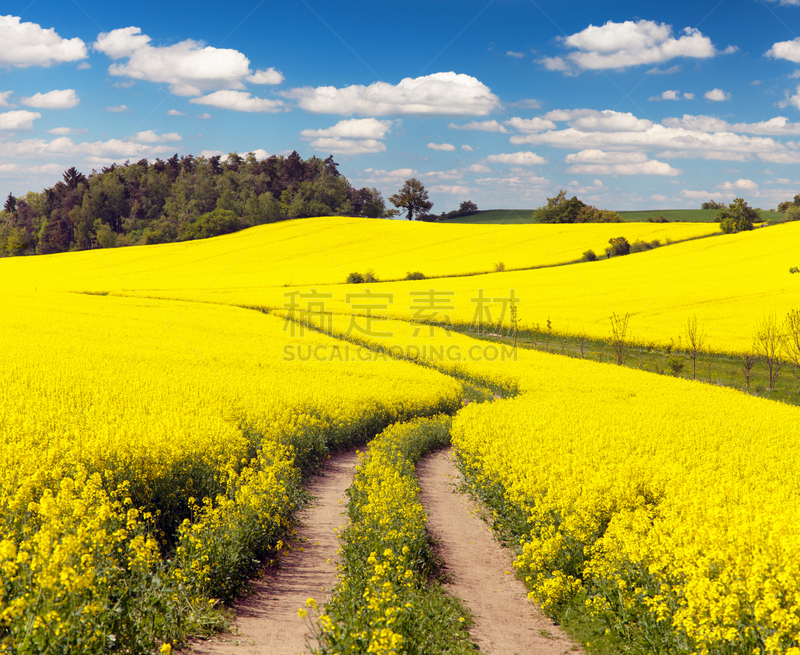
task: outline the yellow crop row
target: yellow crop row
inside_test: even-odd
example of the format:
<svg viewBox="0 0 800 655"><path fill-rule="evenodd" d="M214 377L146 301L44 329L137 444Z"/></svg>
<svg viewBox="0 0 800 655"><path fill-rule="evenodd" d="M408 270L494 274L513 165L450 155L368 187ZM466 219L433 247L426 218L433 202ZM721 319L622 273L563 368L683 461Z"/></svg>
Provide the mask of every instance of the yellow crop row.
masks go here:
<svg viewBox="0 0 800 655"><path fill-rule="evenodd" d="M526 271L514 271L467 277L374 284L251 290L219 290L207 292L206 297L222 302L289 308L296 303L298 312L321 307L334 313L386 316L402 320L450 322L459 325L481 324L491 332L491 324L503 323L507 328L512 322L511 305L516 306L518 328L545 330L549 319L554 334L581 334L600 339L611 337L611 316L630 314L627 339L662 345L686 339L686 322L696 315L698 327L704 333L706 346L717 352L743 352L752 347L754 329L772 312L780 322L796 306L800 297L800 276L789 272L800 265L800 221L748 232L686 242L637 254L599 261Z"/></svg>
<svg viewBox="0 0 800 655"><path fill-rule="evenodd" d="M201 300L207 291L225 289L240 293L249 292L250 300L264 287L344 283L350 273L372 270L379 279L403 279L408 272L419 271L428 276L443 276L492 271L500 261L509 269L559 264L580 259L584 250L593 249L602 255L610 237L624 236L631 242L639 240L681 241L720 232L717 224L698 223L676 224L637 223L562 225L459 225L337 217L320 217L270 224L211 239L160 245L98 250L30 258L5 259L0 267L0 288L93 291L189 291Z"/></svg>
<svg viewBox="0 0 800 655"><path fill-rule="evenodd" d="M79 648L88 653L109 648L108 635L129 647L181 631L174 623L181 602L192 604L197 593L228 598L242 582L234 552L246 562L286 530L296 502L297 471L322 458L329 448L362 441L392 422L413 416L450 411L460 403L461 387L451 379L404 362L321 361L306 355L312 348L337 344L323 335L292 336L292 326L275 317L236 307L80 294L7 293L0 314L0 536L0 650L28 651ZM145 583L165 565L160 552L179 545L171 573L159 575L172 610ZM112 611L123 589L137 590L128 615ZM123 575L125 570L143 582L139 587Z"/></svg>
<svg viewBox="0 0 800 655"><path fill-rule="evenodd" d="M516 399L466 407L454 420L453 439L469 477L491 494L503 488L502 504L524 514L528 524L516 566L543 607L553 615L578 601L622 635L634 635L645 648L667 652L800 654L800 508L799 409L742 395L736 391L599 364L532 353L517 364L538 377L529 392ZM543 365L536 370L531 365L538 359Z"/></svg>

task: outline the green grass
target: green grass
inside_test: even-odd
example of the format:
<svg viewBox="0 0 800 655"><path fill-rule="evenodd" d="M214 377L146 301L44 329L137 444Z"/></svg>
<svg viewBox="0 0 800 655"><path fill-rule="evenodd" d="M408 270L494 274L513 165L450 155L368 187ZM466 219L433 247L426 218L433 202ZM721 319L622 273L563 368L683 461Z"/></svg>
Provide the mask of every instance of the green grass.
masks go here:
<svg viewBox="0 0 800 655"><path fill-rule="evenodd" d="M446 223L473 224L524 224L533 223L532 216L534 209L495 209L491 210L481 211L473 215L454 218L442 221Z"/></svg>
<svg viewBox="0 0 800 655"><path fill-rule="evenodd" d="M696 379L704 383L733 388L752 395L793 405L800 405L800 379L796 377L790 364L785 363L773 390L769 390L767 369L763 362L757 361L751 372L749 391L747 387L741 357L726 354L702 352L698 356L696 364ZM541 351L600 362L617 364L617 356L611 342L549 333L542 329L538 331L521 331L517 336L517 347L533 348ZM693 362L689 353L678 346L678 335L676 335L675 347L659 348L654 345L640 342L628 344L623 365L657 374L693 379ZM513 344L513 337L494 335L478 336L475 332L459 330L471 337Z"/></svg>
<svg viewBox="0 0 800 655"><path fill-rule="evenodd" d="M624 222L647 222L662 216L670 222L715 222L719 210L685 209L656 209L641 211L618 211ZM532 216L535 209L494 209L479 212L473 215L449 219L442 222L465 224L524 224L533 223ZM772 223L785 222L785 217L783 213L772 211L762 211L762 219Z"/></svg>

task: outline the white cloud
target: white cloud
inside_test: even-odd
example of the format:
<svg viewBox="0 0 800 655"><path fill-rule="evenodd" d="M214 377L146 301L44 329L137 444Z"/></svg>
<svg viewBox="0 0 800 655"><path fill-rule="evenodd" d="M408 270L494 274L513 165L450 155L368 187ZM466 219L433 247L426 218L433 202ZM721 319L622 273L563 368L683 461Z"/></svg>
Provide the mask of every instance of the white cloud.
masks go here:
<svg viewBox="0 0 800 655"><path fill-rule="evenodd" d="M654 194L650 196L650 199L659 202L665 202L669 201L669 198L665 196L658 194Z"/></svg>
<svg viewBox="0 0 800 655"><path fill-rule="evenodd" d="M307 129L301 131L301 138L311 141L311 146L318 150L339 154L362 154L382 152L386 150L385 144L381 141L391 129L392 120L380 120L373 118L365 118L363 119L349 119L340 121L332 127L318 130Z"/></svg>
<svg viewBox="0 0 800 655"><path fill-rule="evenodd" d="M115 88L123 89L127 89L131 88L135 86L136 82L132 80L128 80L126 81L122 81L111 84Z"/></svg>
<svg viewBox="0 0 800 655"><path fill-rule="evenodd" d="M430 187L430 191L436 193L441 193L453 195L468 195L471 191L469 187L461 185L434 185Z"/></svg>
<svg viewBox="0 0 800 655"><path fill-rule="evenodd" d="M262 149L257 149L253 151L252 152L252 153L255 157L258 160L262 160L267 158L272 155L266 151ZM251 153L246 153L249 154Z"/></svg>
<svg viewBox="0 0 800 655"><path fill-rule="evenodd" d="M730 198L730 194L724 194L720 192L712 192L689 190L682 190L681 195L687 198L709 200L725 200Z"/></svg>
<svg viewBox="0 0 800 655"><path fill-rule="evenodd" d="M497 132L504 133L509 132L497 120L488 120L486 121L473 121L465 124L459 125L451 122L448 126L449 128L458 130L475 131Z"/></svg>
<svg viewBox="0 0 800 655"><path fill-rule="evenodd" d="M800 63L800 36L790 41L777 42L764 54L766 56L778 59L782 59L790 61L794 63Z"/></svg>
<svg viewBox="0 0 800 655"><path fill-rule="evenodd" d="M567 121L572 127L582 131L621 132L638 132L647 130L653 126L653 122L646 119L640 119L628 112L619 112L611 110L574 109L576 110L554 110L544 115L547 120L560 122Z"/></svg>
<svg viewBox="0 0 800 655"><path fill-rule="evenodd" d="M739 178L736 182L725 182L717 187L724 190L748 190L750 191L755 190L759 187L756 183L751 180L747 179L743 179Z"/></svg>
<svg viewBox="0 0 800 655"><path fill-rule="evenodd" d="M722 119L705 115L685 115L681 118L670 118L664 119L663 124L670 127L676 127L707 132L737 132L767 135L800 135L800 122L792 123L787 117L779 116L756 123L730 123Z"/></svg>
<svg viewBox="0 0 800 655"><path fill-rule="evenodd" d="M91 69L91 65L87 62L83 61L85 62L82 62L77 66L78 70L86 70Z"/></svg>
<svg viewBox="0 0 800 655"><path fill-rule="evenodd" d="M530 191L531 187L540 189L550 185L550 181L545 178L540 177L532 173L521 173L523 174L501 177L491 177L476 179L474 183L491 188L521 189L526 191Z"/></svg>
<svg viewBox="0 0 800 655"><path fill-rule="evenodd" d="M363 119L348 119L340 121L335 125L329 128L314 130L307 129L301 131L301 137L308 138L327 136L335 137L354 138L358 139L362 138L383 139L387 133L391 130L392 120L379 120L375 118L365 118Z"/></svg>
<svg viewBox="0 0 800 655"><path fill-rule="evenodd" d="M321 137L311 142L311 146L317 150L337 154L367 154L371 153L384 152L386 148L385 144L381 141L373 139L349 139L338 137Z"/></svg>
<svg viewBox="0 0 800 655"><path fill-rule="evenodd" d="M541 108L541 104L538 100L534 99L523 99L509 104L509 106L518 108L527 109L537 109Z"/></svg>
<svg viewBox="0 0 800 655"><path fill-rule="evenodd" d="M296 100L301 108L312 113L379 115L405 114L412 115L485 115L500 106L500 101L483 83L471 76L449 72L442 72L416 78L404 78L397 86L382 82L376 82L368 86L354 85L340 89L331 86L323 87L304 87L281 92L284 97Z"/></svg>
<svg viewBox="0 0 800 655"><path fill-rule="evenodd" d="M726 101L731 98L731 94L722 90L718 88L716 88L705 93L703 97L708 100L716 102Z"/></svg>
<svg viewBox="0 0 800 655"><path fill-rule="evenodd" d="M55 109L65 109L72 108L78 105L80 101L74 89L65 89L63 90L56 90L45 93L37 93L32 96L23 98L19 101L24 105L38 108Z"/></svg>
<svg viewBox="0 0 800 655"><path fill-rule="evenodd" d="M283 107L283 101L264 99L252 96L249 92L233 90L220 90L205 96L193 98L188 101L194 104L208 105L218 108L246 112L266 112L275 113L281 111Z"/></svg>
<svg viewBox="0 0 800 655"><path fill-rule="evenodd" d="M464 144L464 145L461 146L461 149L467 152L472 152L473 150L472 146Z"/></svg>
<svg viewBox="0 0 800 655"><path fill-rule="evenodd" d="M112 64L108 69L110 75L160 83L168 83L173 94L184 96L196 96L205 92L231 89L240 90L245 88L245 81L260 84L277 84L284 80L282 74L273 68L252 72L247 56L237 50L217 48L189 39L167 46L152 46L150 37L142 33L140 28L131 26L99 34L93 47L113 59L127 61Z"/></svg>
<svg viewBox="0 0 800 655"><path fill-rule="evenodd" d="M695 99L695 95L696 94L687 92L683 94L684 99L691 100Z"/></svg>
<svg viewBox="0 0 800 655"><path fill-rule="evenodd" d="M358 178L359 182L364 184L379 185L394 185L417 175L417 170L408 168L395 169L390 171L368 168L364 170L364 175Z"/></svg>
<svg viewBox="0 0 800 655"><path fill-rule="evenodd" d="M510 57L520 59L525 57L525 54L520 52L516 52L510 50L506 52L506 55Z"/></svg>
<svg viewBox="0 0 800 655"><path fill-rule="evenodd" d="M32 112L25 110L17 110L0 113L0 130L17 132L18 131L33 131L33 121L37 119L41 118L41 114L37 112ZM5 153L5 145L4 147L4 155Z"/></svg>
<svg viewBox="0 0 800 655"><path fill-rule="evenodd" d="M432 142L427 144L427 148L434 150L441 151L455 151L456 147L452 144L447 143L437 144Z"/></svg>
<svg viewBox="0 0 800 655"><path fill-rule="evenodd" d="M104 141L75 143L68 136L62 136L49 141L42 139L30 139L3 143L3 150L5 155L27 158L50 158L54 157L67 158L71 161L80 156L86 157L88 160L102 163L111 160L133 158L152 157L168 151L168 146L143 144L132 141L115 139Z"/></svg>
<svg viewBox="0 0 800 655"><path fill-rule="evenodd" d="M49 67L50 65L81 60L87 58L87 50L84 42L80 38L62 39L53 28L46 29L35 23L22 22L19 16L0 16L0 67L18 67L23 68L33 66Z"/></svg>
<svg viewBox="0 0 800 655"><path fill-rule="evenodd" d="M25 165L4 163L0 163L0 176L5 177L27 175L57 175L63 172L64 167L59 164Z"/></svg>
<svg viewBox="0 0 800 655"><path fill-rule="evenodd" d="M572 173L599 175L647 175L676 176L680 175L682 171L673 167L666 163L656 160L648 160L642 163L593 164L577 164L569 167L568 171Z"/></svg>
<svg viewBox="0 0 800 655"><path fill-rule="evenodd" d="M558 126L551 120L544 118L537 117L529 119L523 119L519 117L514 117L504 122L509 126L523 132L537 132L554 129Z"/></svg>
<svg viewBox="0 0 800 655"><path fill-rule="evenodd" d="M547 160L533 152L527 151L521 151L521 152L490 155L485 160L490 163L501 163L522 166L527 166L546 163Z"/></svg>
<svg viewBox="0 0 800 655"><path fill-rule="evenodd" d="M227 154L219 150L202 150L200 154L203 158L209 159L216 156L222 157Z"/></svg>
<svg viewBox="0 0 800 655"><path fill-rule="evenodd" d="M166 115L171 116L180 116L182 117L187 115L187 114L176 109L171 109L166 112Z"/></svg>
<svg viewBox="0 0 800 655"><path fill-rule="evenodd" d="M609 152L596 149L588 149L575 153L568 154L565 158L565 162L570 163L643 163L649 160L647 156L644 152Z"/></svg>
<svg viewBox="0 0 800 655"><path fill-rule="evenodd" d="M204 112L204 113L197 115L195 115L195 118L203 120L207 120L212 118L212 117L208 112Z"/></svg>
<svg viewBox="0 0 800 655"><path fill-rule="evenodd" d="M282 83L285 79L282 73L271 67L265 70L257 70L254 74L247 76L246 80L254 84L275 85Z"/></svg>
<svg viewBox="0 0 800 655"><path fill-rule="evenodd" d="M136 133L127 138L129 140L141 143L156 143L181 141L182 137L177 133L168 133L159 135L153 130L149 130Z"/></svg>
<svg viewBox="0 0 800 655"><path fill-rule="evenodd" d="M537 134L517 135L511 137L510 141L515 144L547 145L571 149L654 150L663 150L664 157L696 157L740 161L747 161L755 155L766 161L775 161L776 154L787 155L787 147L769 137L750 137L727 132L704 132L699 130L651 124L647 129L608 131L586 128L585 122L575 120L574 127Z"/></svg>
<svg viewBox="0 0 800 655"><path fill-rule="evenodd" d="M677 64L666 69L654 68L648 70L645 74L652 75L667 75L676 73L681 70L681 66Z"/></svg>
<svg viewBox="0 0 800 655"><path fill-rule="evenodd" d="M59 136L78 135L88 133L88 129L84 128L57 127L46 131L49 132L47 133Z"/></svg>
<svg viewBox="0 0 800 655"><path fill-rule="evenodd" d="M110 106L105 108L105 112L116 113L127 113L130 111L126 104L115 106Z"/></svg>
<svg viewBox="0 0 800 655"><path fill-rule="evenodd" d="M14 91L6 91L4 92L0 92L0 107L8 107L12 105L8 102L8 98Z"/></svg>
<svg viewBox="0 0 800 655"><path fill-rule="evenodd" d="M674 38L671 25L645 20L616 23L609 21L603 26L591 25L581 32L559 39L563 44L574 51L564 57L546 57L538 60L546 69L566 72L580 70L619 69L646 64L657 64L679 57L708 58L718 54L710 39L694 28L684 28L682 37Z"/></svg>
<svg viewBox="0 0 800 655"><path fill-rule="evenodd" d="M465 169L469 172L480 173L489 173L492 169L488 166L478 163L476 163L471 165Z"/></svg>
<svg viewBox="0 0 800 655"><path fill-rule="evenodd" d="M669 100L679 100L680 91L674 90L665 90L661 95L657 96L653 96L649 98L650 101Z"/></svg>

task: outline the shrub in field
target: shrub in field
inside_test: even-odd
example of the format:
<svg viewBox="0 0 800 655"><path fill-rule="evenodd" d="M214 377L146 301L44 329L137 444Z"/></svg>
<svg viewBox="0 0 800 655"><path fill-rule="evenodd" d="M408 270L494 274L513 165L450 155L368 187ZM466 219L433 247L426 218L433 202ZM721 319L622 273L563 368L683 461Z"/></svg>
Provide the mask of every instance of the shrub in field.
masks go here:
<svg viewBox="0 0 800 655"><path fill-rule="evenodd" d="M625 237L618 237L609 239L610 247L606 249L607 256L610 257L620 256L629 254L631 250L631 246Z"/></svg>
<svg viewBox="0 0 800 655"><path fill-rule="evenodd" d="M426 279L426 277L423 273L419 271L414 271L416 272L408 272L406 275L405 279L408 280L419 280Z"/></svg>
<svg viewBox="0 0 800 655"><path fill-rule="evenodd" d="M349 284L360 284L366 282L364 277L361 273L353 272L348 275L346 282Z"/></svg>
<svg viewBox="0 0 800 655"><path fill-rule="evenodd" d="M590 250L585 251L582 256L582 261L594 261L598 258L594 250L588 249Z"/></svg>

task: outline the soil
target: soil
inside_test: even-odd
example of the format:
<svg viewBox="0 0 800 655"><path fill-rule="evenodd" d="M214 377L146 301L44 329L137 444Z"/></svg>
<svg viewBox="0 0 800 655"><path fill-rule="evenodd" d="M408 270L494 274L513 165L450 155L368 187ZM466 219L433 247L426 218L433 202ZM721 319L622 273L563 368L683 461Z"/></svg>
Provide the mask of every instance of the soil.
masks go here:
<svg viewBox="0 0 800 655"><path fill-rule="evenodd" d="M582 648L574 642L527 598L527 591L523 583L515 577L511 554L494 539L489 528L479 516L479 507L456 489L462 478L452 462L452 452L448 449L433 454L419 463L417 469L421 490L421 499L428 513L428 532L438 541L437 552L444 562L443 571L448 581L445 588L463 601L473 614L474 624L469 633L484 655L562 655L566 653L583 653Z"/></svg>
<svg viewBox="0 0 800 655"><path fill-rule="evenodd" d="M351 451L331 456L319 474L310 480L307 489L316 499L313 505L299 514L301 525L298 529L298 539L283 556L279 568L265 570L263 577L253 582L253 593L234 605L235 627L233 634L225 634L210 640L193 642L187 653L209 655L295 655L308 652L308 645L315 646L316 642L311 639L309 620L298 617L298 611L311 596L321 605L328 598L337 579L338 544L337 531L346 524L345 491L351 484L358 453Z"/></svg>

